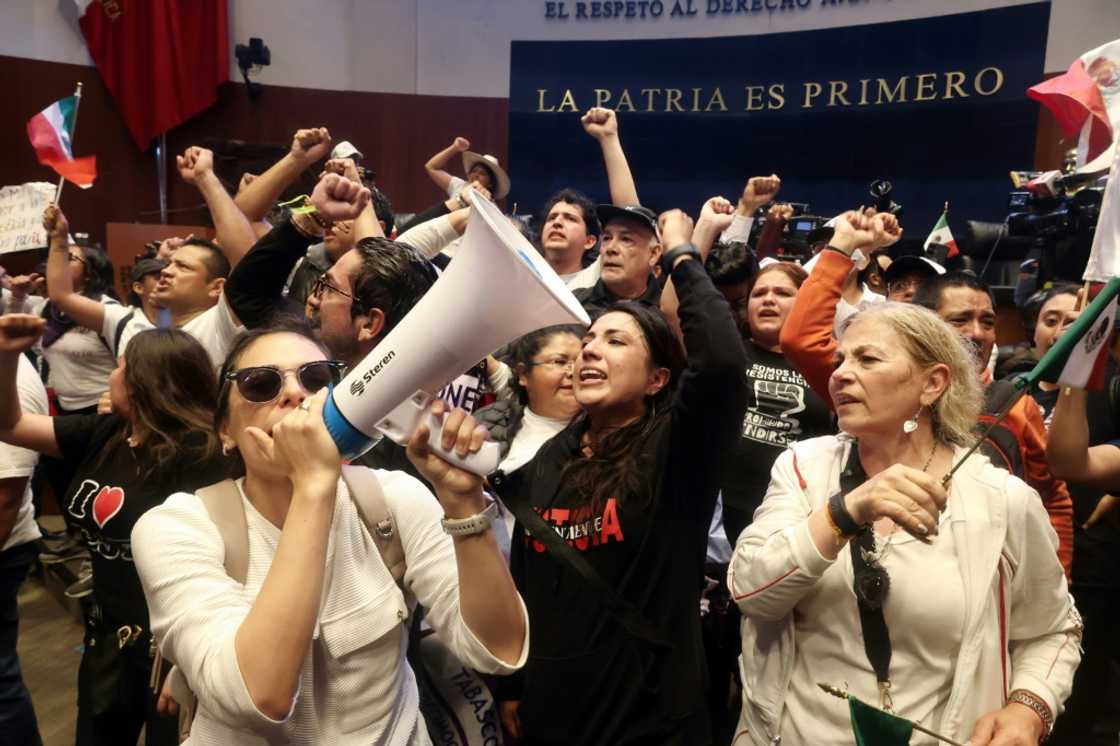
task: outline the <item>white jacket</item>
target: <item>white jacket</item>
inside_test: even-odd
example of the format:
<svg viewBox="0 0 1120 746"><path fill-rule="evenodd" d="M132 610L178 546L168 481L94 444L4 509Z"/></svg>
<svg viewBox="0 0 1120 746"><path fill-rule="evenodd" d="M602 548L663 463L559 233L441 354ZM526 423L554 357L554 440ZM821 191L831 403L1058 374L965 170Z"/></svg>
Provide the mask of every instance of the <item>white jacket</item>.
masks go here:
<svg viewBox="0 0 1120 746"><path fill-rule="evenodd" d="M1056 718L1069 694L1080 655L1081 625L1057 557L1057 539L1037 493L1021 480L993 466L984 456L972 455L953 478L949 496L949 522L956 548L966 602L964 630L950 695L941 720L929 727L963 743L981 716L1003 707L1011 690L1027 689L1046 700ZM796 605L834 562L821 557L810 537L807 517L839 490L840 475L854 441L842 434L795 443L776 460L769 489L751 524L740 536L729 568L728 585L743 615L740 669L744 686L743 707L733 746L770 745L781 732L782 713L798 650L793 615ZM958 447L953 462L965 452ZM904 630L891 629L891 635L904 634Z"/></svg>

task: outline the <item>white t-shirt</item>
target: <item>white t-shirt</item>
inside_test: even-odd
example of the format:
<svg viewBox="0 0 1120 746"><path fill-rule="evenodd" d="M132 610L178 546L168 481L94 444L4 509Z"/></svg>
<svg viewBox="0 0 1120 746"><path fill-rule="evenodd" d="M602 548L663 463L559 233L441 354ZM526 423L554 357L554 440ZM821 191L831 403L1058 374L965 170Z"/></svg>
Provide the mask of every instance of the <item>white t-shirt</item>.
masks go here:
<svg viewBox="0 0 1120 746"><path fill-rule="evenodd" d="M46 391L34 367L25 355L20 355L17 370L17 387L21 409L24 413L50 415ZM0 549L2 551L39 539L41 534L35 521L29 478L11 534ZM32 450L0 443L0 479L31 477L38 460L38 453Z"/></svg>
<svg viewBox="0 0 1120 746"><path fill-rule="evenodd" d="M926 546L899 529L884 552L884 537L878 537L883 566L890 576L890 590L882 611L892 642L891 691L895 710L922 724L939 722L951 692L956 658L961 649L966 605L953 532L949 530L950 510L940 515L941 530L932 545ZM853 586L853 571L849 543L794 610L798 654L786 696L781 728L782 743L829 746L852 743L848 703L822 694L815 684L822 682L844 687L874 707L879 704L875 675L866 654ZM933 746L937 741L916 731L910 743L916 746Z"/></svg>
<svg viewBox="0 0 1120 746"><path fill-rule="evenodd" d="M48 385L54 389L61 407L70 411L95 406L108 387L108 377L116 366L116 358L98 333L80 326L74 326L50 346L42 347L41 353L49 366ZM103 295L100 301L105 308L126 308L110 297Z"/></svg>
<svg viewBox="0 0 1120 746"><path fill-rule="evenodd" d="M215 305L192 319L180 328L195 337L206 351L215 369L221 368L236 336L245 328L236 323L223 293ZM114 307L106 306L102 333L113 348L114 357L122 354L133 337L143 331L154 328L143 312L137 309L119 310ZM116 328L131 310L136 310L127 322L118 342L116 342Z"/></svg>
<svg viewBox="0 0 1120 746"><path fill-rule="evenodd" d="M560 275L560 279L564 282L568 289L573 291L579 289L592 287L597 283L601 275L601 269L600 262L598 259L590 265L575 273Z"/></svg>
<svg viewBox="0 0 1120 746"><path fill-rule="evenodd" d="M446 190L449 197L455 197L467 184L466 180L456 176L451 176Z"/></svg>

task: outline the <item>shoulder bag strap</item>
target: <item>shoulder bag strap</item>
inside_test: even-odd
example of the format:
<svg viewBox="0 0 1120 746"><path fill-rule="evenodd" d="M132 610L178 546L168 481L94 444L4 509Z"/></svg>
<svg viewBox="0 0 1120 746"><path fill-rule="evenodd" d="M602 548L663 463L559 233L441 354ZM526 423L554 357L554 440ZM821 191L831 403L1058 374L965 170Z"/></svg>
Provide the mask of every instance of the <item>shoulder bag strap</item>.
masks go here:
<svg viewBox="0 0 1120 746"><path fill-rule="evenodd" d="M218 530L224 545L224 566L228 575L242 586L246 582L248 565L248 531L247 520L239 491L234 481L227 479L196 491L196 495L201 500L209 515Z"/></svg>
<svg viewBox="0 0 1120 746"><path fill-rule="evenodd" d="M633 603L621 596L611 585L606 582L585 557L568 545L544 519L524 500L511 494L505 502L527 532L546 547L549 552L560 561L569 565L599 597L616 621L632 636L660 649L669 649L673 646Z"/></svg>
<svg viewBox="0 0 1120 746"><path fill-rule="evenodd" d="M403 588L403 580L406 568L406 560L400 535L393 522L379 479L373 470L365 467L351 465L342 467L342 475L359 515L378 549L382 559L397 584Z"/></svg>

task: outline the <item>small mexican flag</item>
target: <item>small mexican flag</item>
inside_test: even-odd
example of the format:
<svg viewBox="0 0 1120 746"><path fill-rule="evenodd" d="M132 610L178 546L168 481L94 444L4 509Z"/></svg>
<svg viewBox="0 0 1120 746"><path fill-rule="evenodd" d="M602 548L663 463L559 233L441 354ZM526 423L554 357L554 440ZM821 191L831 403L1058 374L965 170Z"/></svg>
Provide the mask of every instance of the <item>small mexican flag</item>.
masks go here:
<svg viewBox="0 0 1120 746"><path fill-rule="evenodd" d="M77 110L78 96L70 96L55 102L29 120L27 124L28 136L39 162L50 167L62 177L81 188L90 188L96 177L96 165L95 156L73 158L71 145Z"/></svg>
<svg viewBox="0 0 1120 746"><path fill-rule="evenodd" d="M1060 337L1032 370L1026 374L1024 384L1031 385L1043 381L1092 390L1102 388L1112 334L1117 312L1117 297L1120 293L1120 277L1110 280L1100 291L1092 302Z"/></svg>
<svg viewBox="0 0 1120 746"><path fill-rule="evenodd" d="M855 741L858 746L908 746L914 727L910 721L869 705L854 697L848 696L850 718Z"/></svg>
<svg viewBox="0 0 1120 746"><path fill-rule="evenodd" d="M931 244L939 244L947 246L949 250L946 258L951 258L959 255L959 249L949 227L947 219L947 213L943 212L933 229L927 238L923 246L923 250L927 250Z"/></svg>

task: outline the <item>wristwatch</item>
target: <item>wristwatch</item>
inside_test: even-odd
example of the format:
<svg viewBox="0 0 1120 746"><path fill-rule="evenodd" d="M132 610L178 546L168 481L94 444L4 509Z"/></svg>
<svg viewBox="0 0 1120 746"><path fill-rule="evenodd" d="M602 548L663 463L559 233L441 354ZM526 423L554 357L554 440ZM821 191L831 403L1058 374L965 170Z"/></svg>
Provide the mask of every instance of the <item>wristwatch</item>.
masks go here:
<svg viewBox="0 0 1120 746"><path fill-rule="evenodd" d="M831 525L839 538L850 538L860 533L864 527L856 522L846 508L843 493L838 492L830 497L827 504L827 516Z"/></svg>
<svg viewBox="0 0 1120 746"><path fill-rule="evenodd" d="M470 205L460 192L460 193L456 195L460 208L468 208Z"/></svg>
<svg viewBox="0 0 1120 746"><path fill-rule="evenodd" d="M441 524L444 532L453 537L469 536L482 533L489 529L492 523L498 516L498 503L494 500L483 511L472 516L460 519L446 518L442 519Z"/></svg>
<svg viewBox="0 0 1120 746"><path fill-rule="evenodd" d="M672 271L674 263L679 257L687 255L693 257L694 260L703 263L703 259L701 254L697 248L691 243L685 243L664 253L660 260L663 276L667 277Z"/></svg>

